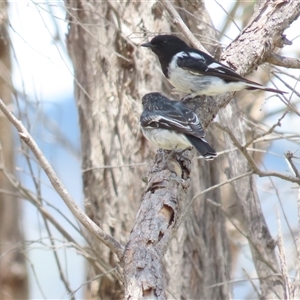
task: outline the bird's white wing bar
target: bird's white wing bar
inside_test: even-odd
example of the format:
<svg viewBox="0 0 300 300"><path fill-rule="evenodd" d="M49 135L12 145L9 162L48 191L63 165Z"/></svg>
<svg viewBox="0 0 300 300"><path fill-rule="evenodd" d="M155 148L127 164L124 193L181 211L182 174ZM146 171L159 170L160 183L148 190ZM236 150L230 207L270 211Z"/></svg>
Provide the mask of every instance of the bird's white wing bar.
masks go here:
<svg viewBox="0 0 300 300"><path fill-rule="evenodd" d="M214 62L215 63L213 63L209 65L208 64L208 69L213 69L218 71L219 72L224 73L226 72L222 70L219 68L223 68L225 67L219 64Z"/></svg>

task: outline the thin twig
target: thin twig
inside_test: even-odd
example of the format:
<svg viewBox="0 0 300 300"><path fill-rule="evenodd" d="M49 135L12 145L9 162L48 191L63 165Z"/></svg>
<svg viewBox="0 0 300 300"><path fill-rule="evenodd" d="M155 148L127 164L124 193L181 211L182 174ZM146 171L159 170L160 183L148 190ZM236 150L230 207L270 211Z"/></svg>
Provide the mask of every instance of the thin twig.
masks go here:
<svg viewBox="0 0 300 300"><path fill-rule="evenodd" d="M217 203L211 199L208 198L205 200L219 208L222 212L228 219L237 231L248 240L249 243L253 248L256 252L258 256L260 261L265 263L275 274L276 272L276 270L271 262L267 260L261 252L261 251L256 243L254 243L250 237L237 225L231 217L222 206L220 203Z"/></svg>
<svg viewBox="0 0 300 300"><path fill-rule="evenodd" d="M9 110L2 100L0 98L0 109L7 118L13 125L17 130L21 139L26 143L36 158L48 177L52 185L68 207L73 214L78 220L87 230L108 247L109 247L111 251L115 253L120 260L123 255L124 246L122 245L111 236L107 234L90 219L84 212L76 203L69 194L65 187L58 177L50 164L38 146L29 133L23 125Z"/></svg>
<svg viewBox="0 0 300 300"><path fill-rule="evenodd" d="M259 299L261 295L260 294L257 288L252 279L244 268L242 268L242 269L248 280L251 284L258 297L258 299Z"/></svg>
<svg viewBox="0 0 300 300"><path fill-rule="evenodd" d="M164 6L172 19L171 21L173 25L177 26L176 27L183 35L185 37L188 39L192 46L204 52L209 54L207 51L200 42L196 39L194 35L183 21L179 14L173 6L168 0L161 0L161 2Z"/></svg>
<svg viewBox="0 0 300 300"><path fill-rule="evenodd" d="M76 289L70 293L70 297L74 297L75 293L78 291L83 287L88 284L100 278L113 272L118 268L116 267L113 268L106 272L98 275L89 280L84 282Z"/></svg>
<svg viewBox="0 0 300 300"><path fill-rule="evenodd" d="M40 292L43 298L43 299L47 299L47 297L46 297L39 280L40 278L41 277L37 276L37 273L36 273L34 265L25 253L24 252L24 256L27 260L31 268L33 274L33 278L35 279L38 289Z"/></svg>
<svg viewBox="0 0 300 300"><path fill-rule="evenodd" d="M47 219L48 218L43 218L47 233L49 237L49 239L53 249L52 250L54 257L58 270L60 278L64 285L67 291L70 293L72 292L69 281L68 280L64 272L59 258L58 253L56 246L55 240L50 229L49 222ZM75 300L75 296L73 295L71 295L70 299L73 300Z"/></svg>
<svg viewBox="0 0 300 300"><path fill-rule="evenodd" d="M295 243L295 237L293 233L293 231L290 225L286 214L282 202L279 192L272 178L270 177L269 179L273 187L273 188L275 191L279 204L281 208L282 213L284 217L286 223L288 227L292 238Z"/></svg>
<svg viewBox="0 0 300 300"><path fill-rule="evenodd" d="M236 1L232 8L230 12L227 12L221 4L217 1L215 1L217 5L221 8L227 17L226 18L225 23L222 27L222 30L219 38L221 39L223 36L223 35L231 23L231 22L235 25L239 32L241 32L241 28L239 26L235 21L234 18L237 10L240 5L240 2L238 1Z"/></svg>
<svg viewBox="0 0 300 300"><path fill-rule="evenodd" d="M279 76L275 73L273 73L273 76L277 78L279 80L288 88L294 93L296 94L296 96L300 97L300 93L295 90L296 89L291 86ZM291 108L293 112L295 109L296 108L292 106ZM298 82L297 80L296 85ZM297 109L296 112L297 114ZM299 113L298 114L299 116Z"/></svg>
<svg viewBox="0 0 300 300"><path fill-rule="evenodd" d="M300 178L299 171L296 167L292 159L294 158L294 153L290 151L288 151L285 155L287 161L290 167L294 173L296 177Z"/></svg>
<svg viewBox="0 0 300 300"><path fill-rule="evenodd" d="M274 67L274 70L276 70L276 73L282 74L287 76L297 81L299 81L299 76L296 76L287 72L286 72L283 70L277 67ZM272 72L273 75L275 72Z"/></svg>
<svg viewBox="0 0 300 300"><path fill-rule="evenodd" d="M82 173L89 172L87 171L95 170L100 169L98 170L106 169L123 168L130 168L144 166L148 165L150 163L146 163L146 162L144 163L135 163L124 165L115 165L111 166L107 165L101 166L97 166L89 168L82 170Z"/></svg>
<svg viewBox="0 0 300 300"><path fill-rule="evenodd" d="M0 169L6 178L16 189L19 192L18 197L21 197L27 200L37 208L43 217L44 218L50 221L52 224L62 235L65 238L70 242L77 244L77 243L69 233L64 228L50 213L31 193L18 182L12 174L8 173L6 169L0 165Z"/></svg>
<svg viewBox="0 0 300 300"><path fill-rule="evenodd" d="M281 173L274 171L261 171L258 167L252 156L249 154L246 147L241 145L238 140L228 127L220 125L219 123L215 122L214 125L226 132L229 136L234 145L238 148L247 160L254 173L261 177L265 177L272 176L281 178L281 179L300 184L300 178Z"/></svg>
<svg viewBox="0 0 300 300"><path fill-rule="evenodd" d="M206 189L199 193L194 196L188 204L186 209L182 215L179 221L180 223L181 224L188 212L191 206L196 199L205 194L215 189L222 187L222 186L244 177L249 176L253 174L253 170L249 172L245 173L235 177L227 180L219 184L213 186L207 189Z"/></svg>
<svg viewBox="0 0 300 300"><path fill-rule="evenodd" d="M259 134L253 137L250 141L246 143L244 147L246 148L259 138L265 137L265 136L270 134L273 133L274 129L279 126L281 126L281 122L288 113L288 110L285 110L281 117L278 119L277 123L276 123L267 131L261 134Z"/></svg>
<svg viewBox="0 0 300 300"><path fill-rule="evenodd" d="M300 295L300 188L298 191L297 207L298 213L298 236L296 240L297 256L296 265L296 269L295 280L293 286L292 295L293 299L298 299Z"/></svg>
<svg viewBox="0 0 300 300"><path fill-rule="evenodd" d="M284 299L290 299L289 294L290 296L290 285L289 281L287 268L286 257L285 253L283 240L282 233L280 218L278 209L276 209L277 220L278 230L278 240L277 244L278 248L278 255L281 268L281 271L284 283L284 287L285 295Z"/></svg>

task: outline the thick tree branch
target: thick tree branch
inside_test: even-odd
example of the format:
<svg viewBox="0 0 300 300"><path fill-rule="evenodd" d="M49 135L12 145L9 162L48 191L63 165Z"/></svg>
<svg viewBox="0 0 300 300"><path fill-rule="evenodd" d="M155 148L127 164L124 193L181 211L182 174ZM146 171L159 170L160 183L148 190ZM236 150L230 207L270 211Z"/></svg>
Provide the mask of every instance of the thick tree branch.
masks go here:
<svg viewBox="0 0 300 300"><path fill-rule="evenodd" d="M117 242L114 238L102 231L80 208L72 198L69 194L51 166L29 133L23 125L9 110L2 100L0 98L0 109L7 118L13 125L17 130L21 139L26 143L38 161L41 166L48 177L52 185L57 192L63 200L70 210L77 219L87 230L108 247L120 258L122 257L123 253L123 246Z"/></svg>
<svg viewBox="0 0 300 300"><path fill-rule="evenodd" d="M300 11L300 1L282 1L276 5L268 1L265 1L264 8L256 12L257 16L252 21L232 43L227 48L222 57L224 61L242 75L248 74L259 65L265 62L270 53L273 53L276 47L283 46L280 42L284 37L283 32L293 22L299 17ZM245 42L247 43L247 47L245 47Z"/></svg>
<svg viewBox="0 0 300 300"><path fill-rule="evenodd" d="M148 297L152 299L166 299L165 290L165 281L163 269L162 259L174 234L175 234L180 224L179 222L182 211L183 200L186 199L187 188L189 187L190 161L192 154L189 149L180 155L175 154L175 161L169 152L159 149L156 156L154 164L149 173L147 187L129 239L129 243L127 244L122 262L124 269L126 284L126 299L145 299Z"/></svg>
<svg viewBox="0 0 300 300"><path fill-rule="evenodd" d="M275 53L271 53L270 55L266 57L266 62L271 63L271 64L287 68L291 68L300 69L300 59L295 58L285 57Z"/></svg>

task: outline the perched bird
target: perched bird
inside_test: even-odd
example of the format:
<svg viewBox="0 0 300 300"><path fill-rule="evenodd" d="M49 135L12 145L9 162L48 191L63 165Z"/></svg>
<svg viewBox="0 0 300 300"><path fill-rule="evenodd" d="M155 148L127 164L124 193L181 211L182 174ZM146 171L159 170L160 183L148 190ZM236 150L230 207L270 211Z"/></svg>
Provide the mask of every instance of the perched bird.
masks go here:
<svg viewBox="0 0 300 300"><path fill-rule="evenodd" d="M184 149L194 146L197 150L205 159L210 160L214 159L217 155L216 152L208 143L204 138L205 134L201 123L196 114L184 104L179 101L171 101L163 95L159 93L148 93L142 99L143 111L140 117L140 122L144 136L152 143L161 148L169 150Z"/></svg>
<svg viewBox="0 0 300 300"><path fill-rule="evenodd" d="M221 63L216 61L213 57L203 52L188 46L184 41L173 35L158 35L149 42L140 45L144 47L148 47L158 56L163 73L173 86L177 89L184 92L190 93L194 96L199 95L215 95L230 92L239 91L243 89L253 90L258 89L281 94L286 93L276 89L268 88L247 79L236 73L228 67Z"/></svg>

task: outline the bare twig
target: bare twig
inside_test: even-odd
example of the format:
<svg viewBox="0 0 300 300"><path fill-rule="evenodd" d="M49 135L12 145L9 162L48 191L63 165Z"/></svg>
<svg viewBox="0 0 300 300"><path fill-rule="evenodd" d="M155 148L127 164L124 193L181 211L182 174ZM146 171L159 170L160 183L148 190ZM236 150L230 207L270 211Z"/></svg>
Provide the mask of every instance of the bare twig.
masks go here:
<svg viewBox="0 0 300 300"><path fill-rule="evenodd" d="M83 287L92 282L104 276L113 272L118 268L116 267L113 268L106 272L98 275L89 280L84 282L76 289L72 292L71 291L70 296L72 296L73 297L79 289L80 290Z"/></svg>
<svg viewBox="0 0 300 300"><path fill-rule="evenodd" d="M300 178L299 171L296 167L292 159L294 158L294 153L293 153L289 151L286 153L285 154L286 159L288 162L290 167L294 173L296 177Z"/></svg>
<svg viewBox="0 0 300 300"><path fill-rule="evenodd" d="M178 222L182 223L190 208L194 201L201 196L213 190L221 187L236 180L240 179L244 177L249 176L253 174L253 171L249 171L251 172L248 172L227 180L219 184L213 186L209 188L202 191L194 196L188 204L186 209L183 214L182 213L181 220Z"/></svg>
<svg viewBox="0 0 300 300"><path fill-rule="evenodd" d="M45 227L47 231L52 248L53 248L52 251L58 270L60 278L64 285L67 291L70 293L72 292L69 281L68 281L67 277L66 277L62 267L61 262L59 258L58 253L56 246L55 240L50 229L49 222L46 218L43 218L45 226ZM73 300L75 300L75 296L73 295L71 295L70 299Z"/></svg>
<svg viewBox="0 0 300 300"><path fill-rule="evenodd" d="M216 202L208 198L207 201L222 210L222 212L228 219L237 231L248 240L249 244L252 246L259 258L261 262L264 262L266 266L268 266L270 270L272 270L275 274L276 272L275 266L271 263L271 262L267 260L263 252L258 246L251 238L251 237L241 229L231 217L225 210L220 203L216 203Z"/></svg>
<svg viewBox="0 0 300 300"><path fill-rule="evenodd" d="M0 100L0 109L7 118L14 126L17 130L21 139L26 143L36 158L48 177L52 185L57 192L74 215L78 220L87 230L108 247L113 252L117 255L120 260L123 255L124 246L122 245L111 236L107 234L90 219L80 208L72 198L64 186L43 154L29 133L23 125L9 110L2 100Z"/></svg>
<svg viewBox="0 0 300 300"><path fill-rule="evenodd" d="M77 245L77 243L69 233L64 228L50 213L45 207L41 205L41 201L34 196L33 196L31 192L21 185L21 184L15 177L15 176L7 171L4 165L4 162L1 151L1 143L0 145L0 170L6 178L11 184L18 192L17 197L21 197L27 200L37 208L43 217L44 218L50 221L55 228L61 233L63 237L67 239L68 241L73 243Z"/></svg>
<svg viewBox="0 0 300 300"><path fill-rule="evenodd" d="M244 147L246 148L255 141L259 138L265 137L267 135L271 134L274 130L276 127L281 126L281 122L287 114L288 112L288 110L286 110L278 120L277 123L276 123L267 131L262 134L259 134L254 137L248 142L246 143Z"/></svg>
<svg viewBox="0 0 300 300"><path fill-rule="evenodd" d="M286 214L284 208L280 195L278 189L275 184L271 176L269 179L275 191L276 195L277 198L282 212L283 216L288 227L292 238L295 243L295 239L294 234L289 222Z"/></svg>
<svg viewBox="0 0 300 300"><path fill-rule="evenodd" d="M188 39L192 46L206 53L208 53L207 51L202 45L195 37L194 35L189 29L183 21L179 14L173 6L168 0L161 0L162 3L168 12L171 18L172 18L171 23L176 26L177 29Z"/></svg>
<svg viewBox="0 0 300 300"><path fill-rule="evenodd" d="M278 233L278 244L277 242L278 248L278 255L280 263L282 275L284 283L284 289L285 295L284 299L290 299L290 286L287 269L286 257L285 253L283 240L282 233L280 218L278 208L276 211L277 215Z"/></svg>
<svg viewBox="0 0 300 300"><path fill-rule="evenodd" d="M295 280L292 287L292 298L295 299L299 299L300 295L300 188L298 191L297 207L298 211L298 236L296 240L297 255L296 266L296 271Z"/></svg>
<svg viewBox="0 0 300 300"><path fill-rule="evenodd" d="M282 80L282 78L275 73L273 73L274 77L275 77L279 80L288 88L294 93L296 94L296 96L300 97L300 93L299 93L294 89L296 88L294 88L287 83L286 81ZM291 109L291 110L296 112L299 116L299 112L297 112L296 108L292 106ZM297 80L296 85L298 82ZM288 103L291 105L289 102Z"/></svg>
<svg viewBox="0 0 300 300"><path fill-rule="evenodd" d="M247 160L254 173L261 177L266 177L271 176L278 177L285 180L299 184L300 184L300 178L295 177L285 174L274 171L261 171L252 157L248 152L246 147L241 145L238 141L237 139L228 127L220 125L219 123L214 123L217 127L226 132L229 136L234 145L238 148Z"/></svg>
<svg viewBox="0 0 300 300"><path fill-rule="evenodd" d="M150 163L146 163L146 162L144 163L135 163L124 165L117 165L111 166L107 165L101 166L96 166L91 168L87 168L83 170L82 169L82 173L97 169L101 170L102 169L106 169L123 168L131 168L143 166L146 166Z"/></svg>
<svg viewBox="0 0 300 300"><path fill-rule="evenodd" d="M276 70L276 73L282 74L294 79L297 81L299 81L299 76L296 76L285 71L277 67L274 67L274 70ZM274 74L274 72L271 73Z"/></svg>
<svg viewBox="0 0 300 300"><path fill-rule="evenodd" d="M233 23L240 32L241 30L241 29L237 23L235 22L234 18L239 7L241 3L239 2L241 1L236 1L234 5L232 7L230 12L227 12L221 4L216 1L216 3L224 12L227 16L226 20L225 18L225 23L222 27L222 30L220 34L220 39L221 39L231 23Z"/></svg>
<svg viewBox="0 0 300 300"><path fill-rule="evenodd" d="M256 293L259 299L261 295L260 294L257 288L252 279L244 268L242 268L242 269L248 280L251 284L253 288L253 289Z"/></svg>
<svg viewBox="0 0 300 300"><path fill-rule="evenodd" d="M43 299L47 299L40 283L40 282L39 278L40 279L35 270L34 264L31 261L25 253L24 255L28 262L30 266L33 273L33 278L35 279L38 289L40 292L43 298Z"/></svg>

